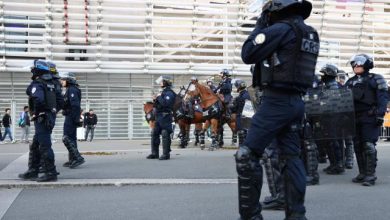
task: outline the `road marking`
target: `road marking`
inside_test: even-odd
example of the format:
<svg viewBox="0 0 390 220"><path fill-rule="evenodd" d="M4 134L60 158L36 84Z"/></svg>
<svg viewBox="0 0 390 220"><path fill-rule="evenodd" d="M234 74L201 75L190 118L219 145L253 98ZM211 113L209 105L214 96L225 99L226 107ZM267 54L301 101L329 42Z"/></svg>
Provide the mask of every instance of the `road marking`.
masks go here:
<svg viewBox="0 0 390 220"><path fill-rule="evenodd" d="M210 185L215 184L237 184L237 179L60 179L56 182L49 182L39 183L34 181L12 180L0 180L0 188L28 188L51 187L79 186L119 186L142 185L181 185L202 184L200 185L206 184Z"/></svg>
<svg viewBox="0 0 390 220"><path fill-rule="evenodd" d="M10 189L2 188L4 189L0 189L0 218L1 220L9 208L12 204L23 189L13 188L14 189Z"/></svg>

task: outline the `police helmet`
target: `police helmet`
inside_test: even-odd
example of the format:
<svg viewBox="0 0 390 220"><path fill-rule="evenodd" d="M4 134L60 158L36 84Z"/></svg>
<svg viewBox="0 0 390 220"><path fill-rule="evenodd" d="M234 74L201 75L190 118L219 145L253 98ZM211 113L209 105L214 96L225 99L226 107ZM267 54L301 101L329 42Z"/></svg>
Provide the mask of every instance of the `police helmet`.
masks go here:
<svg viewBox="0 0 390 220"><path fill-rule="evenodd" d="M161 82L163 83L163 87L170 86L172 86L172 78L169 76L161 76L155 81L157 85L158 84L161 84Z"/></svg>
<svg viewBox="0 0 390 220"><path fill-rule="evenodd" d="M58 73L56 66L56 64L55 64L51 61L46 61L49 67L50 74L51 72L53 75L57 75Z"/></svg>
<svg viewBox="0 0 390 220"><path fill-rule="evenodd" d="M31 69L31 74L32 72L34 76L49 73L50 69L48 64L45 60L39 59L35 59L37 60L31 61L33 62L29 64L29 68Z"/></svg>
<svg viewBox="0 0 390 220"><path fill-rule="evenodd" d="M196 81L197 82L198 81L197 77L193 76L192 76L190 80L192 81Z"/></svg>
<svg viewBox="0 0 390 220"><path fill-rule="evenodd" d="M231 76L231 74L229 70L227 69L223 69L220 74L223 76Z"/></svg>
<svg viewBox="0 0 390 220"><path fill-rule="evenodd" d="M372 69L374 66L373 58L366 54L359 54L354 56L353 56L350 61L350 63L352 67L359 66L364 66L362 67L366 70Z"/></svg>
<svg viewBox="0 0 390 220"><path fill-rule="evenodd" d="M247 87L246 82L240 79L237 79L234 84L234 86L238 89L236 90L245 89Z"/></svg>
<svg viewBox="0 0 390 220"><path fill-rule="evenodd" d="M320 73L321 73L328 76L336 77L338 74L338 67L336 65L332 64L326 64L321 68Z"/></svg>
<svg viewBox="0 0 390 220"><path fill-rule="evenodd" d="M60 79L63 80L67 81L69 83L76 84L76 77L74 73L68 72L60 72L59 75Z"/></svg>
<svg viewBox="0 0 390 220"><path fill-rule="evenodd" d="M278 13L281 12L283 13L286 10L291 9L295 9L295 13L302 16L304 20L305 19L309 17L312 9L312 5L309 1L305 0L268 0L263 6L262 10L265 12L267 11L271 13L274 12Z"/></svg>

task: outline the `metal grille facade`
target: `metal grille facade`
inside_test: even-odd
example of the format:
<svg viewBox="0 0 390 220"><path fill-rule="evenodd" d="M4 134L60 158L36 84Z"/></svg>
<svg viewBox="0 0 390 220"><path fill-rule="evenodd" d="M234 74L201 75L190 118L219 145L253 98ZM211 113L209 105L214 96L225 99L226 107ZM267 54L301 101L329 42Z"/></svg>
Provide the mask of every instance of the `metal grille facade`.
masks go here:
<svg viewBox="0 0 390 220"><path fill-rule="evenodd" d="M17 116L26 103L25 89L29 82L30 75L25 67L28 60L40 58L53 60L57 64L60 71L72 71L76 73L82 89L83 97L82 107L86 109L93 108L99 117L99 123L96 132L97 138L149 138L149 129L144 121L142 109L142 102L150 100L151 94L159 89L152 83L161 74L173 75L176 86L186 85L191 75L196 75L201 79L209 78L224 68L232 69L234 77L250 80L249 66L242 64L240 52L242 43L253 28L242 27L249 23L255 24L249 19L259 14L257 4L262 1L238 0L114 0L0 0L0 111L7 107L12 107L14 123L16 125ZM376 66L375 72L384 74L388 79L390 59L390 24L390 3L386 0L313 0L313 12L307 22L317 28L321 38L320 66L326 62L333 62L349 73L348 60L356 53L367 53L373 55ZM60 138L63 119L60 115L54 132L56 137Z"/></svg>

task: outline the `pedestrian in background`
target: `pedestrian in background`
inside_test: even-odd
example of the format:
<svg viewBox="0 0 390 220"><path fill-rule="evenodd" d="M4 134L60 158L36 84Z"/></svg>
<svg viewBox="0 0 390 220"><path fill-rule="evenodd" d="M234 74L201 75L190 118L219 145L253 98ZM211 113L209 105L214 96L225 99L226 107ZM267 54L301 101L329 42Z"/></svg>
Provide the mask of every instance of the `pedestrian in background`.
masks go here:
<svg viewBox="0 0 390 220"><path fill-rule="evenodd" d="M24 106L23 112L20 113L20 115L18 123L19 127L21 127L22 131L21 139L21 142L29 143L30 125L29 107L28 106Z"/></svg>
<svg viewBox="0 0 390 220"><path fill-rule="evenodd" d="M9 139L10 137L11 143L15 143L15 141L12 136L12 133L11 128L12 122L10 114L11 112L10 108L6 108L5 111L5 115L3 116L2 123L5 129L4 134L2 138L2 140L3 142L8 134Z"/></svg>
<svg viewBox="0 0 390 220"><path fill-rule="evenodd" d="M84 120L84 127L86 127L85 135L84 140L85 141L87 141L89 133L90 132L91 132L90 141L89 139L90 143L93 139L94 135L94 131L96 127L97 122L98 120L96 114L95 115L93 109L90 109L88 113L86 113Z"/></svg>

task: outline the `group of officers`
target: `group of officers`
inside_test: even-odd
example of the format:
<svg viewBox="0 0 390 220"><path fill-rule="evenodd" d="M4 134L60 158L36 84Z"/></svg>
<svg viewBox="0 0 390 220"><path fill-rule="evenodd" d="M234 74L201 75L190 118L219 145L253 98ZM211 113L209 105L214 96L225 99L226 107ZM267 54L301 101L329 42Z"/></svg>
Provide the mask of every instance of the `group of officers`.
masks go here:
<svg viewBox="0 0 390 220"><path fill-rule="evenodd" d="M278 207L285 210L285 219L292 220L306 220L304 202L307 183L314 184L318 183L317 160L322 161L326 156L320 151L324 148L331 165L324 170L327 174L338 174L343 173L345 168L352 168L353 163L352 152L352 145L355 152L359 173L352 181L367 186L373 186L377 178L376 174L377 156L376 146L388 101L388 91L387 84L383 76L369 72L374 66L373 58L365 54L357 54L351 58L350 63L354 75L343 86L337 83L336 78L340 71L335 65L328 64L321 68L321 76L319 80L315 79L314 74L319 52L319 35L314 28L305 24L304 20L310 16L313 4L306 0L272 0L265 3L254 29L242 46L241 56L244 63L253 65L253 87L261 90L262 95L244 142L239 148L236 154L236 167L238 175L238 195L240 219L245 220L259 220L263 219L261 212L263 207ZM310 137L310 131L304 131L302 137L302 130L306 130L305 111L304 97L314 84L328 90L335 90L345 87L351 90L354 109L355 132L354 136L332 139L316 141ZM259 202L263 178L263 170L259 160L270 151L276 152L277 158L266 156L265 165L271 168L266 170L267 177L270 176L274 183L270 184L271 197L267 197L263 203ZM302 157L302 151L306 151L306 159L309 165L305 166ZM272 160L276 160L275 172L272 172ZM280 175L276 179L273 174ZM275 203L275 197L280 199ZM334 126L345 126L341 124ZM346 149L344 154L344 144Z"/></svg>
<svg viewBox="0 0 390 220"><path fill-rule="evenodd" d="M65 117L62 140L68 151L69 160L63 164L64 167L75 168L84 163L85 161L78 151L77 142L77 128L83 124L80 120L81 108L81 92L78 84L76 80L75 74L66 72L62 73L58 73L56 66L53 62L44 60L34 60L31 66L32 80L26 91L30 111L31 119L34 123L35 129L35 133L32 141L29 146L28 171L18 175L20 179L27 180L33 180L40 182L56 181L59 174L56 169L55 162L55 156L52 147L51 135L56 121L57 113L62 110L62 113Z"/></svg>
<svg viewBox="0 0 390 220"><path fill-rule="evenodd" d="M162 89L161 93L153 96L153 101L156 115L155 116L156 122L151 134L151 154L147 156L147 159L153 159L166 160L170 159L171 143L172 124L175 99L177 94L172 89L172 79L168 76L160 76L155 82L160 85ZM221 81L216 87L211 79L207 79L207 84L212 91L217 94L220 95L221 99L226 107L225 116L229 118L231 113L236 113L237 130L239 135L239 141L243 142L246 130L241 127L241 115L243 111L246 100L251 100L248 91L246 90L247 86L245 81L239 79L235 80L234 84L239 94L233 101L232 91L233 87L230 70L224 69L220 72ZM183 112L178 114L178 117L185 117L190 120L194 118L194 99L190 99L185 104L186 108ZM161 136L163 154L159 156L160 134ZM198 81L197 77L192 77L190 83L194 83Z"/></svg>

